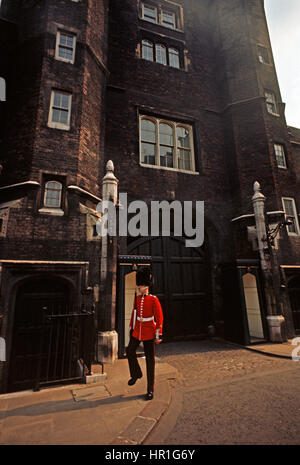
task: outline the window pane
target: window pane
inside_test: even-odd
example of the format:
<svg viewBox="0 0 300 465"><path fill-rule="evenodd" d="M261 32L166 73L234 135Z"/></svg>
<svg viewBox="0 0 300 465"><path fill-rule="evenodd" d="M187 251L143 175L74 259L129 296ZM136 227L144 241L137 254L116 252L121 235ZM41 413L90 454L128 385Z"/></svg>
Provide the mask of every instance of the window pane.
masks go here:
<svg viewBox="0 0 300 465"><path fill-rule="evenodd" d="M190 150L180 149L179 150L179 154L178 167L181 169L187 170L191 170L192 169L191 167Z"/></svg>
<svg viewBox="0 0 300 465"><path fill-rule="evenodd" d="M160 144L172 146L174 145L173 138L173 130L171 126L163 123L162 122L159 126L159 138Z"/></svg>
<svg viewBox="0 0 300 465"><path fill-rule="evenodd" d="M176 68L180 68L179 55L179 51L175 49L171 48L169 50L169 66Z"/></svg>
<svg viewBox="0 0 300 465"><path fill-rule="evenodd" d="M148 21L156 23L157 21L157 14L156 9L155 7L145 6L144 4L144 19L146 19Z"/></svg>
<svg viewBox="0 0 300 465"><path fill-rule="evenodd" d="M288 232L293 233L298 233L297 229L295 216L294 205L292 200L284 199L284 208L287 218L293 222L293 224L287 226Z"/></svg>
<svg viewBox="0 0 300 465"><path fill-rule="evenodd" d="M177 127L176 131L177 135L177 142L179 147L188 148L190 148L190 137L189 130L183 127Z"/></svg>
<svg viewBox="0 0 300 465"><path fill-rule="evenodd" d="M59 108L61 105L61 94L55 92L54 95L54 99L53 104L54 106Z"/></svg>
<svg viewBox="0 0 300 465"><path fill-rule="evenodd" d="M154 60L153 51L153 45L151 42L143 40L142 43L142 58L147 60L152 61Z"/></svg>
<svg viewBox="0 0 300 465"><path fill-rule="evenodd" d="M157 45L156 46L156 62L158 62L165 65L167 64L166 53L166 48L163 46L159 44Z"/></svg>
<svg viewBox="0 0 300 465"><path fill-rule="evenodd" d="M162 24L168 27L175 28L175 15L174 13L170 13L165 11L162 11Z"/></svg>
<svg viewBox="0 0 300 465"><path fill-rule="evenodd" d="M155 131L155 125L152 121L145 119L143 119L141 123L141 127L142 131L141 137L142 141L150 142L154 143L156 142Z"/></svg>
<svg viewBox="0 0 300 465"><path fill-rule="evenodd" d="M173 149L172 147L160 146L160 165L163 166L169 167L173 167Z"/></svg>
<svg viewBox="0 0 300 465"><path fill-rule="evenodd" d="M150 164L155 165L155 146L154 144L144 143L144 141L141 145L141 155L142 155L141 159L142 163Z"/></svg>
<svg viewBox="0 0 300 465"><path fill-rule="evenodd" d="M64 48L60 46L59 49L59 57L64 58L68 60L72 60L73 56L73 51L71 49L65 48Z"/></svg>
<svg viewBox="0 0 300 465"><path fill-rule="evenodd" d="M282 145L278 144L274 144L275 153L277 164L280 167L286 167L285 156L284 148Z"/></svg>
<svg viewBox="0 0 300 465"><path fill-rule="evenodd" d="M51 181L45 184L45 190L44 205L48 207L60 207L61 201L61 194L62 186L61 184L54 181Z"/></svg>

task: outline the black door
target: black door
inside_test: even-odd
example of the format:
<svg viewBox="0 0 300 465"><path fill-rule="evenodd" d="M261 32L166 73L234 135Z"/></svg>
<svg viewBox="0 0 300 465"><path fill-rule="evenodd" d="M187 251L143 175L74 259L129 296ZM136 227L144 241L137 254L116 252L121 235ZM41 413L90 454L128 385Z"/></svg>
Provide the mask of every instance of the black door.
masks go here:
<svg viewBox="0 0 300 465"><path fill-rule="evenodd" d="M61 314L68 313L69 292L66 286L59 281L51 280L37 280L25 284L19 289L16 300L12 346L12 350L10 359L9 382L8 390L11 392L33 388L37 373L37 368L39 359L41 342L41 335L43 319L43 313L52 314Z"/></svg>
<svg viewBox="0 0 300 465"><path fill-rule="evenodd" d="M129 254L152 256L152 265L155 282L151 291L160 298L164 313L164 338L169 341L183 338L198 337L206 334L210 315L209 294L209 285L210 273L203 248L198 249L185 247L184 239L175 237L158 237L154 238L143 238L130 245Z"/></svg>
<svg viewBox="0 0 300 465"><path fill-rule="evenodd" d="M300 333L300 277L294 277L289 283L289 294L292 310L293 316L294 326L296 333Z"/></svg>

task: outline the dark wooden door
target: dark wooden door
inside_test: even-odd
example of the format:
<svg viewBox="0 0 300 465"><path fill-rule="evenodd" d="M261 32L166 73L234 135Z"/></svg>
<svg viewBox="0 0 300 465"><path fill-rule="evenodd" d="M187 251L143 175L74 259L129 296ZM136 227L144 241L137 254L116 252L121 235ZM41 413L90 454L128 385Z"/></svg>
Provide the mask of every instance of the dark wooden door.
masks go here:
<svg viewBox="0 0 300 465"><path fill-rule="evenodd" d="M198 337L207 333L207 329L210 312L209 298L210 294L210 287L209 283L210 277L209 269L203 249L187 248L183 239L174 237L158 237L141 239L131 244L129 252L131 254L152 256L152 265L154 277L154 284L151 292L159 297L164 311L164 338L169 341L183 338Z"/></svg>
<svg viewBox="0 0 300 465"><path fill-rule="evenodd" d="M300 277L297 277L292 279L289 283L289 295L292 309L295 332L300 333Z"/></svg>
<svg viewBox="0 0 300 465"><path fill-rule="evenodd" d="M9 381L8 391L11 392L33 388L37 373L37 369L40 353L41 335L43 320L43 313L51 314L58 313L63 314L68 312L68 292L64 285L59 282L46 280L38 280L25 284L19 291L17 295L16 302L11 356L10 358Z"/></svg>

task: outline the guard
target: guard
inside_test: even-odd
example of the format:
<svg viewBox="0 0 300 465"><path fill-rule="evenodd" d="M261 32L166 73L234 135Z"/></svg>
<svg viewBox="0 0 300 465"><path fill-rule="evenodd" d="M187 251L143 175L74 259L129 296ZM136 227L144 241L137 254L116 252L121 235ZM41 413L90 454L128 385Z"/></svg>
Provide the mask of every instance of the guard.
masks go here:
<svg viewBox="0 0 300 465"><path fill-rule="evenodd" d="M161 305L157 297L149 294L149 287L152 281L152 275L149 267L143 267L136 272L136 284L140 293L135 299L130 324L130 340L126 352L128 360L131 379L127 382L130 386L134 385L138 379L142 377L142 372L137 359L136 351L141 341L143 341L144 350L146 358L147 380L147 393L144 400L153 400L154 386L155 358L155 345L161 342L163 319L163 315Z"/></svg>

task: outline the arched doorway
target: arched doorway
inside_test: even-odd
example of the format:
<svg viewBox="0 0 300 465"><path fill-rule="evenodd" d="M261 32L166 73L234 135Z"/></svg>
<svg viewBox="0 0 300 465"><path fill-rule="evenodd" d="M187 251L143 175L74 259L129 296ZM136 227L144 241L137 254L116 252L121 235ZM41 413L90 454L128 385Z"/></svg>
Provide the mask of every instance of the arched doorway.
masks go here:
<svg viewBox="0 0 300 465"><path fill-rule="evenodd" d="M11 355L10 356L9 382L8 391L11 392L33 388L36 377L41 345L41 335L44 313L51 314L65 314L69 312L70 308L70 292L69 287L64 281L57 279L32 279L23 283L17 291L14 318Z"/></svg>
<svg viewBox="0 0 300 465"><path fill-rule="evenodd" d="M289 294L292 311L293 316L294 328L296 333L300 333L300 276L295 277L291 278L288 284Z"/></svg>
<svg viewBox="0 0 300 465"><path fill-rule="evenodd" d="M185 247L185 239L178 237L147 237L132 242L128 248L128 252L135 255L152 257L152 266L154 277L154 283L151 291L160 299L164 313L164 339L169 341L203 336L207 334L207 327L211 320L210 289L210 274L208 261L203 247L199 248Z"/></svg>

